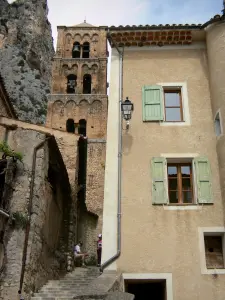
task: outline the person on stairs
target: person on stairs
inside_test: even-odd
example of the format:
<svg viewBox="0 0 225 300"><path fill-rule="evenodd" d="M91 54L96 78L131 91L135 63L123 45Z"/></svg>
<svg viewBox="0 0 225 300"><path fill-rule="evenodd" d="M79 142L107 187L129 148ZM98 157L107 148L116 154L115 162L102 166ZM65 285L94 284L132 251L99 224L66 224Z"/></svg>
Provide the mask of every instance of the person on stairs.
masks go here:
<svg viewBox="0 0 225 300"><path fill-rule="evenodd" d="M97 266L100 266L101 265L101 261L102 247L102 234L100 234L98 235L97 248Z"/></svg>
<svg viewBox="0 0 225 300"><path fill-rule="evenodd" d="M75 259L79 257L82 259L82 267L86 267L85 260L85 259L88 255L87 253L83 253L81 252L81 248L83 244L82 241L78 241L80 242L75 246L74 251L74 257Z"/></svg>

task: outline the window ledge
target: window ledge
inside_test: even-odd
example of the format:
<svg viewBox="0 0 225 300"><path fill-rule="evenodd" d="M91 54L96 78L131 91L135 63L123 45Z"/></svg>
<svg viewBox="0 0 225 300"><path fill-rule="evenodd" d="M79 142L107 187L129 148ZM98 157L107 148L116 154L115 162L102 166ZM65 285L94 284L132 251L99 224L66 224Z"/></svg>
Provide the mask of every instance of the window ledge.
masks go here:
<svg viewBox="0 0 225 300"><path fill-rule="evenodd" d="M190 123L188 122L160 122L160 126L190 126Z"/></svg>
<svg viewBox="0 0 225 300"><path fill-rule="evenodd" d="M204 269L201 273L201 274L208 275L214 275L225 274L225 269Z"/></svg>
<svg viewBox="0 0 225 300"><path fill-rule="evenodd" d="M164 210L175 210L173 211L177 210L175 211L180 210L202 210L202 205L192 204L194 205L166 205L162 206L164 207Z"/></svg>

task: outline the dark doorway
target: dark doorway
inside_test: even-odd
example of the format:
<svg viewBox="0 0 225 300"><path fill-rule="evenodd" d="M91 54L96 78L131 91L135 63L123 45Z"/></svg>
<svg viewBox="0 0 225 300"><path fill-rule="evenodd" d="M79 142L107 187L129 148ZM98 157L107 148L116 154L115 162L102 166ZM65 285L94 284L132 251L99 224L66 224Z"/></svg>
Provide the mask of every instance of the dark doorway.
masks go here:
<svg viewBox="0 0 225 300"><path fill-rule="evenodd" d="M85 119L81 119L80 121L79 119L78 134L84 135L82 136L86 136L86 120Z"/></svg>
<svg viewBox="0 0 225 300"><path fill-rule="evenodd" d="M83 77L83 94L91 94L91 80L92 82L91 75L89 74L85 74Z"/></svg>
<svg viewBox="0 0 225 300"><path fill-rule="evenodd" d="M76 79L77 81L77 76L72 74L70 75L68 75L67 78L67 93L69 94L73 94L75 93L75 89L77 84Z"/></svg>
<svg viewBox="0 0 225 300"><path fill-rule="evenodd" d="M136 281L131 281L125 282L125 284L126 292L130 293L134 295L135 295L135 300L147 300L152 299L163 300L167 300L166 293L166 280L153 280L149 281L145 280L140 280Z"/></svg>
<svg viewBox="0 0 225 300"><path fill-rule="evenodd" d="M83 50L82 57L85 58L89 58L90 48L90 46L88 42L85 42L83 45Z"/></svg>
<svg viewBox="0 0 225 300"><path fill-rule="evenodd" d="M75 124L73 119L68 119L66 123L66 128L67 132L71 133L75 133Z"/></svg>
<svg viewBox="0 0 225 300"><path fill-rule="evenodd" d="M80 58L80 43L79 42L75 42L73 46L72 53L72 58Z"/></svg>

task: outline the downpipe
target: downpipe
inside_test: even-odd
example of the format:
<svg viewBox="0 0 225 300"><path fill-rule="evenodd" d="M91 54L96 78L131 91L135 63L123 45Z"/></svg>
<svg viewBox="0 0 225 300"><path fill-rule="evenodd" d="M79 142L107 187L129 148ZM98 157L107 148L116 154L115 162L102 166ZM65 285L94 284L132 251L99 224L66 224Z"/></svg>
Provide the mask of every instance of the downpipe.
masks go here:
<svg viewBox="0 0 225 300"><path fill-rule="evenodd" d="M26 228L25 236L23 253L22 262L22 266L21 270L20 281L19 292L22 291L23 284L25 271L26 262L27 256L27 252L29 237L31 221L32 210L33 202L34 186L35 180L36 160L37 155L37 151L44 146L45 142L50 139L50 135L49 137L45 138L45 140L41 142L36 146L35 147L33 152L32 163L31 182L29 198L28 207L28 220Z"/></svg>
<svg viewBox="0 0 225 300"><path fill-rule="evenodd" d="M117 198L118 196L117 217L117 251L115 255L114 255L101 265L100 269L101 273L107 267L111 264L117 259L118 259L121 253L121 181L122 175L121 177L122 171L122 113L121 109L122 99L122 92L123 70L123 54L124 50L122 51L121 52L115 43L114 44L119 54L119 112L118 110L119 116L118 137L119 138L118 145L118 193ZM109 37L113 43L111 36L109 36Z"/></svg>

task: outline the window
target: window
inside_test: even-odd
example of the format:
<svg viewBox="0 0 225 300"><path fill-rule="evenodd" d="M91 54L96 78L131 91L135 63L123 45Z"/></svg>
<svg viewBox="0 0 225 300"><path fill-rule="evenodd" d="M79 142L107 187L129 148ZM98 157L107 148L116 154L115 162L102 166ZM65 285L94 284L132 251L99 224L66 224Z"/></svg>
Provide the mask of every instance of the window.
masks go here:
<svg viewBox="0 0 225 300"><path fill-rule="evenodd" d="M197 157L193 159L189 158L172 158L156 157L152 159L151 167L152 181L152 204L172 204L176 205L185 204L212 204L213 202L211 178L211 171L209 162L206 157Z"/></svg>
<svg viewBox="0 0 225 300"><path fill-rule="evenodd" d="M66 123L66 128L67 132L74 133L75 133L75 124L73 119L68 119Z"/></svg>
<svg viewBox="0 0 225 300"><path fill-rule="evenodd" d="M168 164L167 166L168 182L168 189L169 203L173 203L179 204L183 203L188 204L193 203L192 177L192 165L190 164L185 164L179 163L181 164Z"/></svg>
<svg viewBox="0 0 225 300"><path fill-rule="evenodd" d="M67 93L70 94L74 94L75 92L75 88L77 84L77 76L72 74L70 75L68 75L67 78Z"/></svg>
<svg viewBox="0 0 225 300"><path fill-rule="evenodd" d="M83 94L91 94L91 83L92 79L90 74L85 74L83 78Z"/></svg>
<svg viewBox="0 0 225 300"><path fill-rule="evenodd" d="M166 83L159 85L143 86L142 91L142 113L144 122L155 121L160 121L160 125L172 126L177 125L190 125L190 119L188 101L187 90L187 86L185 82L183 83L172 83L170 84Z"/></svg>
<svg viewBox="0 0 225 300"><path fill-rule="evenodd" d="M220 119L220 114L218 111L217 113L214 120L214 124L215 132L216 136L220 136L222 133L222 131Z"/></svg>
<svg viewBox="0 0 225 300"><path fill-rule="evenodd" d="M224 269L224 265L223 248L223 236L221 235L206 235L205 233L204 238L205 251L206 267L208 269Z"/></svg>
<svg viewBox="0 0 225 300"><path fill-rule="evenodd" d="M88 42L86 42L83 44L83 48L82 57L85 58L89 58L90 48L90 46Z"/></svg>
<svg viewBox="0 0 225 300"><path fill-rule="evenodd" d="M165 121L168 122L179 122L183 121L183 114L182 101L181 90L180 88L174 89L165 89L164 87L164 97L165 117Z"/></svg>
<svg viewBox="0 0 225 300"><path fill-rule="evenodd" d="M79 42L75 42L73 45L72 54L72 58L80 58L81 54L80 47L80 43Z"/></svg>
<svg viewBox="0 0 225 300"><path fill-rule="evenodd" d="M87 123L85 119L81 119L80 121L79 119L78 134L84 135L82 136L86 136L86 123Z"/></svg>

